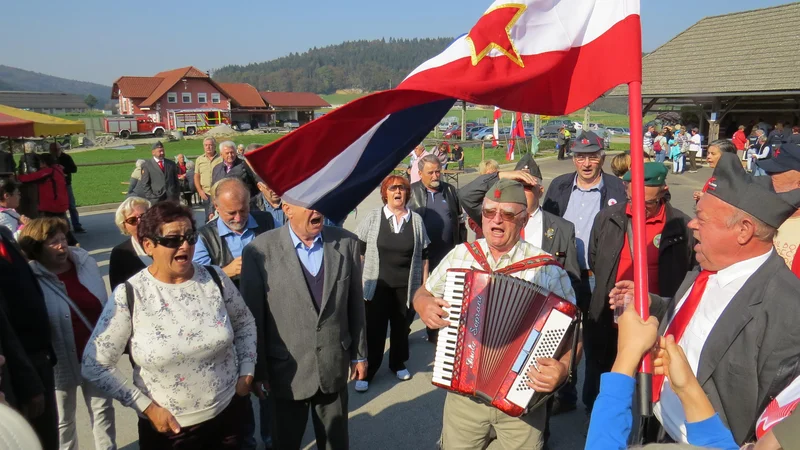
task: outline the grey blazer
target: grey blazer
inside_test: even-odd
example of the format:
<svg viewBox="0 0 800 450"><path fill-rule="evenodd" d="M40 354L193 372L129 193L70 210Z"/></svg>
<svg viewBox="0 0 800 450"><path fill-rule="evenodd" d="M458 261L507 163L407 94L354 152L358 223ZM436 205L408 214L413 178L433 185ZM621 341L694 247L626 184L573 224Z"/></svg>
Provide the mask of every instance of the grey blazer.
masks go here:
<svg viewBox="0 0 800 450"><path fill-rule="evenodd" d="M176 162L164 158L164 165L165 168L163 172L152 157L145 160L142 169L142 175L141 179L137 184L137 190L141 184L140 192L149 200L153 203L164 200L177 200L179 196L179 191L177 175L178 174Z"/></svg>
<svg viewBox="0 0 800 450"><path fill-rule="evenodd" d="M258 360L255 371L255 380L269 382L272 393L279 398L298 400L310 398L318 392L334 393L346 388L350 363L354 360L365 360L367 355L365 313L362 291L360 257L357 237L352 233L340 228L325 226L322 233L324 278L322 305L318 313L308 289L296 251L293 246L287 225L261 234L244 248L240 289L255 318L257 326Z"/></svg>
<svg viewBox="0 0 800 450"><path fill-rule="evenodd" d="M743 287L733 298L709 333L699 359L697 378L716 411L732 432L737 443L741 445L753 436L757 419L770 400L792 381L800 372L800 280L787 267L783 259L773 250L769 258L747 281ZM673 299L667 300L652 295L651 314L660 318L660 333L663 334L674 313L675 302L684 296L699 274L699 268L689 273Z"/></svg>

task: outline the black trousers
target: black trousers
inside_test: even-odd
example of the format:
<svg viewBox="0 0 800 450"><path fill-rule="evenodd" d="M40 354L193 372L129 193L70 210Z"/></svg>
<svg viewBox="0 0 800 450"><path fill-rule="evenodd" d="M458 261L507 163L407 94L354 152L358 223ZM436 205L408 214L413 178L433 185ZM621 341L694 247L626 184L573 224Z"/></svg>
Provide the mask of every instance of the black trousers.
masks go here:
<svg viewBox="0 0 800 450"><path fill-rule="evenodd" d="M562 160L565 159L566 146L565 144L561 144L559 145L558 154L558 160Z"/></svg>
<svg viewBox="0 0 800 450"><path fill-rule="evenodd" d="M603 314L598 322L590 320L584 320L584 336L585 371L582 395L582 401L590 412L600 391L600 379L602 374L610 371L616 357L618 331L613 325L612 311L608 310L608 314Z"/></svg>
<svg viewBox="0 0 800 450"><path fill-rule="evenodd" d="M228 406L215 417L204 422L186 427L182 427L180 433L176 434L168 433L160 433L156 430L148 419L140 417L138 422L139 442L139 447L144 450L218 450L239 450L242 444L246 423L244 419L247 413L246 407L252 409L249 395L242 397L234 394Z"/></svg>
<svg viewBox="0 0 800 450"><path fill-rule="evenodd" d="M318 391L313 397L303 400L298 400L274 398L273 425L273 448L280 450L293 450L300 449L310 410L318 450L341 450L349 448L348 423L348 398L347 389L343 388L339 393L325 394Z"/></svg>
<svg viewBox="0 0 800 450"><path fill-rule="evenodd" d="M29 419L29 423L33 428L41 442L43 450L59 450L58 415L55 394L55 384L52 361L47 353L41 353L36 355L29 355L31 362L38 374L44 387L44 398L45 404L43 413L39 416L33 419Z"/></svg>
<svg viewBox="0 0 800 450"><path fill-rule="evenodd" d="M387 330L388 325L390 330L389 369L394 372L405 369L405 363L409 357L407 325L406 321L408 286L393 288L379 284L371 301L365 301L366 320L367 328L368 368L366 381L371 381L382 364L384 354Z"/></svg>

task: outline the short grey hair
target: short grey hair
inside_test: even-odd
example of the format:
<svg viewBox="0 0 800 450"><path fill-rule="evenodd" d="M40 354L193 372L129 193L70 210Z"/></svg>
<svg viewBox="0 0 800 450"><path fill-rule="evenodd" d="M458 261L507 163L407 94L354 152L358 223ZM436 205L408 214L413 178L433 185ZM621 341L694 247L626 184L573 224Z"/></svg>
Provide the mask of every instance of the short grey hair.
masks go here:
<svg viewBox="0 0 800 450"><path fill-rule="evenodd" d="M28 141L23 144L24 153L35 153L36 149L36 144L32 142Z"/></svg>
<svg viewBox="0 0 800 450"><path fill-rule="evenodd" d="M177 162L182 156L185 162L186 160L186 159L184 155L182 154L177 154L175 157L175 161Z"/></svg>
<svg viewBox="0 0 800 450"><path fill-rule="evenodd" d="M115 213L115 223L123 235L128 236L129 235L125 227L124 221L127 215L131 213L136 207L143 206L148 210L151 206L151 202L143 198L132 196L134 197L129 197L120 204Z"/></svg>
<svg viewBox="0 0 800 450"><path fill-rule="evenodd" d="M237 148L235 142L228 140L227 140L222 142L219 145L219 152L221 153L224 148L232 148L235 152Z"/></svg>
<svg viewBox="0 0 800 450"><path fill-rule="evenodd" d="M213 142L213 144L215 147L217 143L215 138L212 136L208 136L203 139L203 143L209 141Z"/></svg>
<svg viewBox="0 0 800 450"><path fill-rule="evenodd" d="M251 143L246 147L245 152L246 153L257 149L263 147L264 144L256 143Z"/></svg>
<svg viewBox="0 0 800 450"><path fill-rule="evenodd" d="M421 158L418 162L418 167L419 171L423 170L426 163L436 164L437 166L441 167L441 161L434 155L430 155L430 154Z"/></svg>
<svg viewBox="0 0 800 450"><path fill-rule="evenodd" d="M143 165L144 165L146 161L143 159L137 159L135 164L137 169L138 168L141 169Z"/></svg>
<svg viewBox="0 0 800 450"><path fill-rule="evenodd" d="M213 202L216 202L217 197L226 192L237 189L241 191L242 195L249 201L250 195L250 191L243 181L238 178L232 177L228 177L220 180L213 184L209 193L211 196Z"/></svg>
<svg viewBox="0 0 800 450"><path fill-rule="evenodd" d="M191 171L194 170L195 164L193 161L189 160L187 160L186 163L186 167L187 171Z"/></svg>
<svg viewBox="0 0 800 450"><path fill-rule="evenodd" d="M755 224L755 228L754 237L760 241L772 243L778 232L778 230L750 214L737 208L732 207L734 212L731 216L726 219L726 224L729 228L734 226L742 220L746 218Z"/></svg>

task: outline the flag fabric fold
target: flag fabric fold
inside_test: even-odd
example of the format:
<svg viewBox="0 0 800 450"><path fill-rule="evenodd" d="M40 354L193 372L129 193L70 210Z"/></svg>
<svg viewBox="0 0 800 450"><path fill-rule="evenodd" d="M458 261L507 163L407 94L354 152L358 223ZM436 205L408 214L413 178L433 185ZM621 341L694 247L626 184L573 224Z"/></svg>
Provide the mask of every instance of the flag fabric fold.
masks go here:
<svg viewBox="0 0 800 450"><path fill-rule="evenodd" d="M498 147L499 131L499 121L502 116L502 110L495 106L493 116L494 121L493 126L492 147Z"/></svg>
<svg viewBox="0 0 800 450"><path fill-rule="evenodd" d="M510 139L506 155L506 161L513 161L515 156L515 150L517 143L519 139L524 139L525 135L522 117L522 113L516 111L515 116L514 123L512 127Z"/></svg>
<svg viewBox="0 0 800 450"><path fill-rule="evenodd" d="M342 219L364 199L428 134L450 110L457 99L483 105L493 105L506 110L553 115L561 115L579 109L619 84L641 80L641 32L638 0L518 0L515 4L501 0L494 2L468 33L458 38L440 54L422 64L394 89L366 96L337 109L270 144L247 154L251 165L270 187L290 202L318 210L335 221Z"/></svg>

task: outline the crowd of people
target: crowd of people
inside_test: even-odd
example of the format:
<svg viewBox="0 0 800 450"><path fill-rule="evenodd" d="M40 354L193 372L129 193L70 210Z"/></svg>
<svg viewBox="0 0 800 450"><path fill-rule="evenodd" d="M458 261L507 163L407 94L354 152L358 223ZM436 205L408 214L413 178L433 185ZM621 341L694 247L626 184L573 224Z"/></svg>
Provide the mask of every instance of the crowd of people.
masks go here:
<svg viewBox="0 0 800 450"><path fill-rule="evenodd" d="M310 413L318 448L345 449L354 438L348 431L348 381L357 393L368 391L383 364L388 332L388 371L399 383L411 379L409 333L417 314L425 326L427 341L436 344L439 330L449 325L445 295L448 269L504 270L578 306L582 314L579 345L556 358L540 358L527 375L529 387L550 397L518 417L509 416L475 398L446 394L439 445L443 449L484 449L494 440L503 448L543 448L547 443L550 417L577 409L579 395L590 419L587 449L627 448L630 434L649 443L682 443L729 450L754 442L761 413L798 377L800 262L800 140L763 131L771 151L756 151L749 167L740 136L711 142L705 150L713 174L695 197L694 218L672 206L667 158L673 160L672 173L681 173L687 153L692 171L703 150L698 130L678 126L645 135L645 152L655 160L644 163L645 234L651 319L643 322L630 305L634 290L629 155L617 155L606 174L604 140L592 132L581 132L560 158L571 159L574 169L549 181L548 190L537 162L527 153L512 170L501 171L496 161L482 161L478 178L459 188L442 180L443 165L452 160L463 166L463 149L415 147L407 176L389 175L378 187L383 206L365 214L354 233L326 219L320 212L281 199L253 170L242 154L255 148L205 138L202 155L191 162L181 154L169 160L161 143L152 146L152 157L136 163L126 200L119 205L113 220L124 237L109 255L109 294L93 256L70 242L83 227L69 209L75 203L67 188L73 168L56 146L48 155L22 158L23 175L0 182L0 399L24 414L45 449L77 449L77 395L79 386L91 421L95 449L116 449L113 399L137 412L139 444L142 449L255 449L260 442L267 448L300 449ZM654 416L640 423L630 411L635 372L643 353L655 351ZM755 448L796 448L796 415L775 426ZM37 183L40 217L32 218L19 204L25 185L46 178L53 183ZM116 367L124 357L131 361L132 380ZM259 436L250 396L258 396ZM203 221L196 222L193 205L203 211Z"/></svg>

